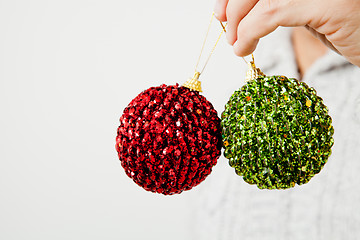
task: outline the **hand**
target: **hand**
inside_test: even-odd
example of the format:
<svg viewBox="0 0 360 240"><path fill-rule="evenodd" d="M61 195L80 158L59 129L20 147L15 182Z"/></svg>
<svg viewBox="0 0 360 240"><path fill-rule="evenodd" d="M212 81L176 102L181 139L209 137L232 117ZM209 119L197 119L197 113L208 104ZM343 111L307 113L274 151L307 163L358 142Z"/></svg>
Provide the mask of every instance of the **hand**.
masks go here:
<svg viewBox="0 0 360 240"><path fill-rule="evenodd" d="M331 48L335 49L352 63L360 67L360 0L217 0L215 7L215 15L219 21L227 21L227 37L228 41L234 48L235 54L239 56L245 56L251 54L255 49L260 38L274 31L279 26L289 27L304 26L308 28L311 32Z"/></svg>

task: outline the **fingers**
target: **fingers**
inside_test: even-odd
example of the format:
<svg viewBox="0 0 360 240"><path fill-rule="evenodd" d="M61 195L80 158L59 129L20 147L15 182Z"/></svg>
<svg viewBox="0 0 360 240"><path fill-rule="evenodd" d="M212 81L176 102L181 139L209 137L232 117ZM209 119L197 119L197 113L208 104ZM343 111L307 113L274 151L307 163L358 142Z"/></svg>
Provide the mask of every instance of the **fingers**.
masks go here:
<svg viewBox="0 0 360 240"><path fill-rule="evenodd" d="M246 56L252 53L255 49L260 38L265 36L274 31L279 26L293 27L296 26L303 26L309 24L313 20L309 17L313 15L311 9L317 9L314 5L314 1L309 3L310 0L290 0L286 1L278 0L262 0L257 2L257 3L245 17L239 22L235 31L236 35L232 36L231 41L236 38L236 42L234 45L234 51L237 56ZM228 21L230 21L230 16L228 16Z"/></svg>
<svg viewBox="0 0 360 240"><path fill-rule="evenodd" d="M259 0L229 0L227 4L226 10L227 26L227 32L226 34L228 42L232 45L233 45L237 38L237 28L241 20L246 16Z"/></svg>
<svg viewBox="0 0 360 240"><path fill-rule="evenodd" d="M218 20L222 22L227 21L226 14L226 8L229 0L217 0L215 4L214 11L215 12L215 16Z"/></svg>
<svg viewBox="0 0 360 240"><path fill-rule="evenodd" d="M302 26L306 26L310 31L314 33L331 48L338 51L352 62L360 66L360 44L358 40L360 35L360 31L358 30L360 15L356 14L360 8L359 1L348 0L353 4L344 4L341 0L337 1L313 0L217 0L215 8L216 17L221 21L227 21L227 38L229 43L234 46L235 53L239 56L244 56L248 55L254 51L260 38L265 36L273 31L279 26L289 27Z"/></svg>

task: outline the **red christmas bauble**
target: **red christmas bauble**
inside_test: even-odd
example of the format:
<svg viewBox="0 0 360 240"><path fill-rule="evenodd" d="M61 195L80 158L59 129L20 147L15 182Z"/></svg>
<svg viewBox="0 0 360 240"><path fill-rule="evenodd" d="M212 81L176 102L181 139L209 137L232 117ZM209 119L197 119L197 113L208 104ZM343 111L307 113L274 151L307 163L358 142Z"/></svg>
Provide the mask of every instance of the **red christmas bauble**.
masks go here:
<svg viewBox="0 0 360 240"><path fill-rule="evenodd" d="M196 91L192 91L178 85L152 87L139 94L125 109L120 119L120 125L117 130L116 147L120 161L127 175L136 183L146 190L167 195L178 193L190 189L198 184L208 176L221 153L221 137L220 120L212 104Z"/></svg>

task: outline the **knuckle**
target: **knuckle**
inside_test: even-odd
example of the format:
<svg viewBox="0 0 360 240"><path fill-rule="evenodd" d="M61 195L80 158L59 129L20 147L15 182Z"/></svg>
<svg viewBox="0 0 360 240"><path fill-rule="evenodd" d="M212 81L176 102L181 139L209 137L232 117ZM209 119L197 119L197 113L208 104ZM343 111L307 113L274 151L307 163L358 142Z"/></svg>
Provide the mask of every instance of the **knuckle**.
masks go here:
<svg viewBox="0 0 360 240"><path fill-rule="evenodd" d="M280 6L280 0L265 0L264 10L264 14L271 16L275 15L279 10Z"/></svg>

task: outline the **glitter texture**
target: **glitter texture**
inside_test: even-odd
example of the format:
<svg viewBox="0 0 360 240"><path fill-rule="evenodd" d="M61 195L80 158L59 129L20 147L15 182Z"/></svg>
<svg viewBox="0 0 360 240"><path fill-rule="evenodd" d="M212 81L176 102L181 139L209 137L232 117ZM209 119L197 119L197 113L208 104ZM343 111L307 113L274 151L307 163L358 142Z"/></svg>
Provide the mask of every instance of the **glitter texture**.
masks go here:
<svg viewBox="0 0 360 240"><path fill-rule="evenodd" d="M177 85L168 86L164 85L147 89L138 95L125 109L120 119L116 140L116 148L120 160L125 172L133 181L146 190L167 195L178 193L190 189L198 184L208 176L221 153L221 135L220 120L212 104L196 91Z"/></svg>
<svg viewBox="0 0 360 240"><path fill-rule="evenodd" d="M235 168L235 172L242 177L248 184L255 184L261 189L284 189L306 183L316 174L320 172L331 153L331 148L334 141L332 137L334 132L331 118L328 114L328 110L321 99L313 88L309 88L306 84L295 79L289 79L283 76L259 76L256 80L251 80L239 90L235 91L226 105L223 113L221 122L224 151L224 156L229 159L230 166Z"/></svg>

